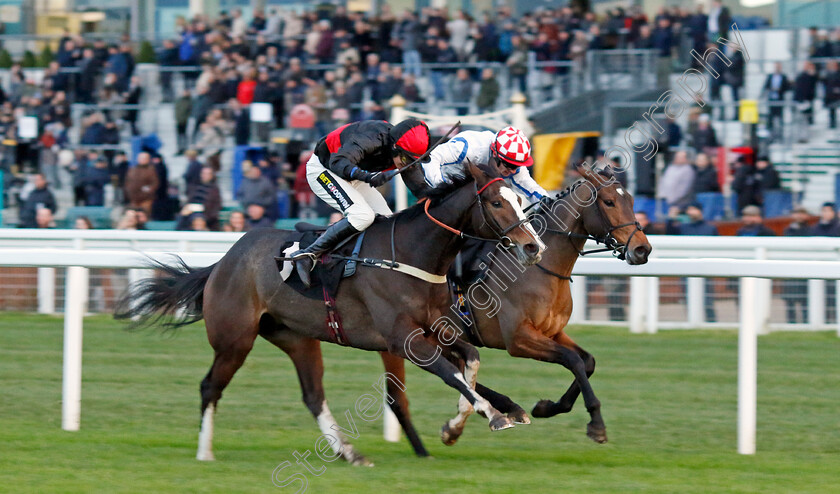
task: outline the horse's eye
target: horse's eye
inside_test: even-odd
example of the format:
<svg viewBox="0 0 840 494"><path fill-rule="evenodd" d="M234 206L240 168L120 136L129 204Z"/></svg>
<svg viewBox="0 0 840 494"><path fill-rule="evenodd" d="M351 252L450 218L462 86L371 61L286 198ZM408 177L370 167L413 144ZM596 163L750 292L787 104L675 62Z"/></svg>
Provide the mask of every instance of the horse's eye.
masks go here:
<svg viewBox="0 0 840 494"><path fill-rule="evenodd" d="M500 208L502 207L502 203L499 201L495 201L491 202L491 204L494 208Z"/></svg>
<svg viewBox="0 0 840 494"><path fill-rule="evenodd" d="M604 204L608 207L614 207L615 205L614 201L610 200L604 200Z"/></svg>

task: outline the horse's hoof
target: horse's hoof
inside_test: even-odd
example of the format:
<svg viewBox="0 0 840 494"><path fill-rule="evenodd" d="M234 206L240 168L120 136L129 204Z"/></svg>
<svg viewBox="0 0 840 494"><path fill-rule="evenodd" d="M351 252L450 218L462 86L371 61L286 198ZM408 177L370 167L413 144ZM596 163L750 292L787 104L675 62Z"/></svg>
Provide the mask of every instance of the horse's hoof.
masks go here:
<svg viewBox="0 0 840 494"><path fill-rule="evenodd" d="M448 422L443 425L441 429L441 440L445 445L450 446L455 444L459 438L462 432L456 432L450 427Z"/></svg>
<svg viewBox="0 0 840 494"><path fill-rule="evenodd" d="M555 403L550 400L540 400L533 408L531 414L536 418L547 418L553 416L552 409Z"/></svg>
<svg viewBox="0 0 840 494"><path fill-rule="evenodd" d="M374 463L362 455L356 453L353 458L348 460L349 463L354 466L360 466L373 467Z"/></svg>
<svg viewBox="0 0 840 494"><path fill-rule="evenodd" d="M508 418L512 420L515 424L528 425L531 423L530 418L524 410L520 408L520 409L510 412L507 415Z"/></svg>
<svg viewBox="0 0 840 494"><path fill-rule="evenodd" d="M587 426L587 436L591 439L597 443L602 444L606 443L608 441L605 428L601 426L594 426L590 422Z"/></svg>
<svg viewBox="0 0 840 494"><path fill-rule="evenodd" d="M500 416L490 421L490 427L491 431L498 431L513 428L515 424L511 419L506 416Z"/></svg>
<svg viewBox="0 0 840 494"><path fill-rule="evenodd" d="M201 452L197 454L196 459L199 461L215 461L215 458L212 452L205 452L201 453Z"/></svg>

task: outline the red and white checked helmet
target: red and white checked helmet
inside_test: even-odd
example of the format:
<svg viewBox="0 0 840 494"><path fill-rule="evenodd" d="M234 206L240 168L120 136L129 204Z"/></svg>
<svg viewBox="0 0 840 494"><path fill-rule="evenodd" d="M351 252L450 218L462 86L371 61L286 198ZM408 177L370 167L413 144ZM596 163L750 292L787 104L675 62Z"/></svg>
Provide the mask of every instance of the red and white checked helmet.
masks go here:
<svg viewBox="0 0 840 494"><path fill-rule="evenodd" d="M518 166L532 166L534 161L531 156L531 146L529 141L521 130L511 126L509 126L500 130L496 135L495 140L491 147L494 156L511 165Z"/></svg>

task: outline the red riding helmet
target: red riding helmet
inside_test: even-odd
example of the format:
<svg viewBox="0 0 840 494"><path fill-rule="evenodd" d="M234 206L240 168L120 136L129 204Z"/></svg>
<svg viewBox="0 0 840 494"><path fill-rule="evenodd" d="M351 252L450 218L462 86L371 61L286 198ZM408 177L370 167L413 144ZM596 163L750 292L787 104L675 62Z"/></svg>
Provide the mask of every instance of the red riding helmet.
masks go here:
<svg viewBox="0 0 840 494"><path fill-rule="evenodd" d="M428 150L430 143L430 132L428 127L425 122L413 118L409 118L393 126L389 132L394 142L394 147L397 152L403 153L409 156L413 159L416 159L422 155Z"/></svg>
<svg viewBox="0 0 840 494"><path fill-rule="evenodd" d="M531 146L529 141L521 130L511 126L499 130L491 147L492 155L511 166L531 166L534 162L531 156Z"/></svg>

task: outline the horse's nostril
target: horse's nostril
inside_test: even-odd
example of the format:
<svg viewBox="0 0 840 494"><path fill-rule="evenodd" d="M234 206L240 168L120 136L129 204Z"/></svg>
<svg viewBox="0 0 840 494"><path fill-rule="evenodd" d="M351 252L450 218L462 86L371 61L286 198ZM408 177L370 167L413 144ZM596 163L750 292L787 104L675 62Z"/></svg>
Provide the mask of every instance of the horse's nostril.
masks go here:
<svg viewBox="0 0 840 494"><path fill-rule="evenodd" d="M640 258L648 255L649 251L647 247L643 245L639 246L637 246L634 250L634 252L635 256Z"/></svg>
<svg viewBox="0 0 840 494"><path fill-rule="evenodd" d="M533 243L529 243L524 246L524 248L525 252L530 255L534 255L538 253L539 249L537 245Z"/></svg>

